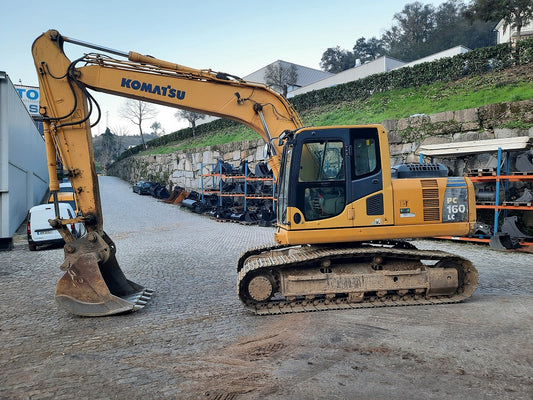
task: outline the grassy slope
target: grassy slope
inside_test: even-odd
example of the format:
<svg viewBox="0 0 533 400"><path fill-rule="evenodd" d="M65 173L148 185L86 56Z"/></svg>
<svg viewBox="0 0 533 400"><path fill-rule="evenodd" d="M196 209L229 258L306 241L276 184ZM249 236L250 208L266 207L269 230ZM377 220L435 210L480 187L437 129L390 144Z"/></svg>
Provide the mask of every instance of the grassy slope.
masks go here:
<svg viewBox="0 0 533 400"><path fill-rule="evenodd" d="M446 83L438 82L431 85L415 88L396 90L376 94L365 100L340 103L318 108L300 114L305 125L313 125L318 126L369 123L379 123L386 119L397 119L420 113L428 114L472 108L494 103L533 99L533 66L529 64L519 68L468 78ZM240 124L221 131L215 135L206 135L150 150L140 154L160 154L188 148L208 146L236 141L258 139L258 134Z"/></svg>

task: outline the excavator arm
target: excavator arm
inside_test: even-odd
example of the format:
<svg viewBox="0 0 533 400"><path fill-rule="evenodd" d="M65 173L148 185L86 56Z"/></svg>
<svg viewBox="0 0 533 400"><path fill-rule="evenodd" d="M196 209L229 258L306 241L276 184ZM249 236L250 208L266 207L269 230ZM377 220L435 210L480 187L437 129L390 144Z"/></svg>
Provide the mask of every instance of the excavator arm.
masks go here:
<svg viewBox="0 0 533 400"><path fill-rule="evenodd" d="M51 193L55 195L59 189L55 160L61 161L73 186L79 213L77 220L85 224L88 234L82 238L75 240L61 219L51 220L51 224L60 231L65 240L65 260L61 267L66 273L56 286L56 302L73 314L92 316L115 314L142 308L153 292L125 278L115 258L115 246L103 229L103 221L98 182L94 161L90 120L93 113L100 112L88 89L238 121L256 131L268 145L270 157L269 162L274 174L278 176L281 153L281 148L276 138L286 131L294 131L302 126L299 116L284 97L264 85L251 83L227 74L190 68L133 52L126 53L64 37L53 29L36 38L31 49L39 78L41 98L40 111L44 119L44 132L47 154ZM91 53L71 62L63 51L65 41L113 54L120 59L109 55Z"/></svg>

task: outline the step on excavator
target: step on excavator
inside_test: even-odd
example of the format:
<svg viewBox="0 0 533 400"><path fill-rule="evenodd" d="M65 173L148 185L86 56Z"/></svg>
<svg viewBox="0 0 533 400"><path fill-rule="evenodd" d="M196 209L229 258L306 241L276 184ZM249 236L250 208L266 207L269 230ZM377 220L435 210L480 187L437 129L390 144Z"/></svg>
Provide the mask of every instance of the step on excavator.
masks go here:
<svg viewBox="0 0 533 400"><path fill-rule="evenodd" d="M150 300L153 291L127 279L116 261L114 243L103 230L103 218L93 154L90 118L99 109L88 89L237 121L251 128L264 139L268 161L277 181L277 222L274 235L275 245L247 250L237 261L238 294L245 308L259 315L350 308L449 303L459 302L470 297L477 287L478 273L470 261L457 255L438 251L416 249L407 239L440 236L465 235L475 227L475 197L472 183L465 177L449 177L446 168L438 164L403 164L391 169L387 131L380 125L304 127L297 113L285 97L263 84L248 82L230 74L190 68L134 52L122 52L64 36L55 30L48 30L34 41L32 51L40 87L40 112L43 118L51 191L54 196L59 191L55 160L60 160L72 184L79 213L72 221L58 218L49 221L63 235L65 259L60 268L66 272L56 286L55 297L57 304L73 314L84 316L103 316L139 310ZM66 42L95 50L73 61L69 60L62 48ZM88 235L74 239L65 225L75 222L84 222Z"/></svg>

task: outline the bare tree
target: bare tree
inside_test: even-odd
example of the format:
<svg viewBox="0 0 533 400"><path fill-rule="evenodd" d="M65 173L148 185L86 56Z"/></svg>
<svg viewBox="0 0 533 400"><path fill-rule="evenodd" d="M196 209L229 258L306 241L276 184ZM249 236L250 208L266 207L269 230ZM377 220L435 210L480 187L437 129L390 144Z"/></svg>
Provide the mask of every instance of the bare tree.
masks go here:
<svg viewBox="0 0 533 400"><path fill-rule="evenodd" d="M147 148L144 138L142 128L142 123L146 120L154 119L157 114L157 110L151 103L147 103L139 100L133 100L129 99L131 100L126 100L121 109L120 114L123 118L127 119L134 124L138 126L144 150Z"/></svg>
<svg viewBox="0 0 533 400"><path fill-rule="evenodd" d="M268 65L265 72L264 79L267 84L282 92L284 96L287 96L288 86L295 86L297 82L298 78L297 70L295 64L290 64L284 67L281 61Z"/></svg>
<svg viewBox="0 0 533 400"><path fill-rule="evenodd" d="M110 129L112 130L112 131L115 135L120 136L128 136L129 132L129 129L124 125L116 125Z"/></svg>
<svg viewBox="0 0 533 400"><path fill-rule="evenodd" d="M192 129L192 134L194 138L196 131L196 121L199 120L203 119L207 116L204 114L202 114L191 111L183 110L179 110L175 112L174 116L178 119L185 119L189 122Z"/></svg>
<svg viewBox="0 0 533 400"><path fill-rule="evenodd" d="M120 141L118 137L114 134L113 134L109 128L106 128L105 132L101 135L95 139L94 143L95 151L95 158L101 165L105 166L111 164L118 157L118 153L120 148Z"/></svg>

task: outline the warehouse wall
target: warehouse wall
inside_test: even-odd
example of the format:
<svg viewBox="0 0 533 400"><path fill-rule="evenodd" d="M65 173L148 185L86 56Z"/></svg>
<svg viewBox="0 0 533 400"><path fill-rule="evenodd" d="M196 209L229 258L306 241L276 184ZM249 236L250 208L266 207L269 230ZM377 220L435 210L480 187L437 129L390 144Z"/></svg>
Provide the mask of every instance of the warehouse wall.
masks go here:
<svg viewBox="0 0 533 400"><path fill-rule="evenodd" d="M33 121L7 74L0 70L0 249L9 248L12 236L24 220L29 209L34 205L39 204L46 192L48 184L48 177L44 142Z"/></svg>

